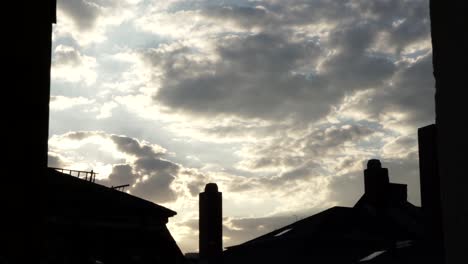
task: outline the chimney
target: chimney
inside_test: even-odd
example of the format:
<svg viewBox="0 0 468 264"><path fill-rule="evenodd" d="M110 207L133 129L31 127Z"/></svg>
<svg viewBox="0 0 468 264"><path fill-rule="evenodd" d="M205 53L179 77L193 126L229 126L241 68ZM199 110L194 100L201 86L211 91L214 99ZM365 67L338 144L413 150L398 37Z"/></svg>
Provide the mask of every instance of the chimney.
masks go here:
<svg viewBox="0 0 468 264"><path fill-rule="evenodd" d="M367 169L364 170L364 174L365 194L367 198L370 203L376 206L383 206L386 202L388 196L389 188L389 183L388 168L382 168L380 160L376 159L370 159L367 164Z"/></svg>
<svg viewBox="0 0 468 264"><path fill-rule="evenodd" d="M205 191L199 194L199 244L200 260L204 263L212 264L221 263L222 253L222 193L218 191L218 186L214 183L208 183L205 187Z"/></svg>

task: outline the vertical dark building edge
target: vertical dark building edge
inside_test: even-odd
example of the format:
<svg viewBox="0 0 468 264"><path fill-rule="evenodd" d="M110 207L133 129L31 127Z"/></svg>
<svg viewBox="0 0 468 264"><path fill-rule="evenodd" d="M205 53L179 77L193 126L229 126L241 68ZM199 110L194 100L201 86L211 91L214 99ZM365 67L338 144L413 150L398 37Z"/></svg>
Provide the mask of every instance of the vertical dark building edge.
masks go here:
<svg viewBox="0 0 468 264"><path fill-rule="evenodd" d="M466 98L465 94L468 81L466 70L468 40L467 19L468 11L466 1L460 0L451 1L431 0L430 5L431 30L433 53L433 65L436 84L436 110L438 170L440 177L442 220L446 264L468 263L468 245L466 241L468 234L468 195L467 191L468 181L468 176L463 166L466 162L467 140L468 130L467 132Z"/></svg>
<svg viewBox="0 0 468 264"><path fill-rule="evenodd" d="M419 168L420 173L421 206L424 217L425 233L428 248L433 252L439 253L438 258L436 263L442 263L443 259L443 247L442 218L441 205L440 182L440 177L438 171L437 146L437 129L435 124L434 124L418 129Z"/></svg>
<svg viewBox="0 0 468 264"><path fill-rule="evenodd" d="M44 209L45 179L47 163L49 112L52 26L56 18L55 12L56 6L55 0L44 1L8 1L2 4L3 15L2 46L1 58L2 64L2 119L2 162L4 166L2 176L2 227L0 232L1 240L1 257L15 263L36 263L44 251L44 238L46 234L44 227Z"/></svg>

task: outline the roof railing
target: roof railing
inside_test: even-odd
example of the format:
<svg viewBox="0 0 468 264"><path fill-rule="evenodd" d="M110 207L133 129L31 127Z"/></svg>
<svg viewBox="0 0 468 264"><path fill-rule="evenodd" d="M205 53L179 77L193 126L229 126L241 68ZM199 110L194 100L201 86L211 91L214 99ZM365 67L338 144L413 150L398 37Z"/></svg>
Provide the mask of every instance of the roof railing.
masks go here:
<svg viewBox="0 0 468 264"><path fill-rule="evenodd" d="M60 168L50 167L48 168L54 169L63 173L68 174L72 176L86 180L94 183L96 178L96 174L93 170L89 171L83 171Z"/></svg>
<svg viewBox="0 0 468 264"><path fill-rule="evenodd" d="M125 184L123 185L115 186L111 186L110 188L118 190L123 192L126 186L127 188L129 185L130 184Z"/></svg>

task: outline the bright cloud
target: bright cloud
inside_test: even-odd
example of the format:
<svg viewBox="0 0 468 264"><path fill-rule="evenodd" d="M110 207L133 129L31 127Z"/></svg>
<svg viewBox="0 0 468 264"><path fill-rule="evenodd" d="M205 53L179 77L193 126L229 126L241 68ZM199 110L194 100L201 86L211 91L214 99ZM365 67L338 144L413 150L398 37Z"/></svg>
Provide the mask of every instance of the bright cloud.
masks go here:
<svg viewBox="0 0 468 264"><path fill-rule="evenodd" d="M90 85L96 82L97 76L95 70L97 66L97 62L95 58L81 54L79 51L69 46L60 45L55 48L52 58L51 78L57 80L68 82L83 82L87 85Z"/></svg>

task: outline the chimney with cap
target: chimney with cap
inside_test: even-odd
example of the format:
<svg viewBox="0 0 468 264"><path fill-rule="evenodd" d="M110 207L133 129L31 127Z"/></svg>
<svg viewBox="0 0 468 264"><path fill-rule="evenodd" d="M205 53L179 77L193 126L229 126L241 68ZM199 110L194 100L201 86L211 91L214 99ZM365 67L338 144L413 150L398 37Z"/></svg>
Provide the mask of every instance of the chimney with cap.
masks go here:
<svg viewBox="0 0 468 264"><path fill-rule="evenodd" d="M365 193L354 207L360 207L369 205L376 208L399 207L407 203L407 185L398 183L390 183L388 169L386 168L382 168L381 162L377 159L372 159L367 162L367 167L364 171L364 177Z"/></svg>
<svg viewBox="0 0 468 264"><path fill-rule="evenodd" d="M217 263L221 263L222 253L222 193L218 191L218 186L214 183L208 183L205 187L205 191L199 194L199 246L200 260L204 263L212 264Z"/></svg>

